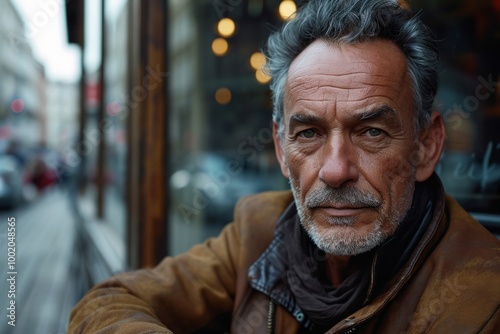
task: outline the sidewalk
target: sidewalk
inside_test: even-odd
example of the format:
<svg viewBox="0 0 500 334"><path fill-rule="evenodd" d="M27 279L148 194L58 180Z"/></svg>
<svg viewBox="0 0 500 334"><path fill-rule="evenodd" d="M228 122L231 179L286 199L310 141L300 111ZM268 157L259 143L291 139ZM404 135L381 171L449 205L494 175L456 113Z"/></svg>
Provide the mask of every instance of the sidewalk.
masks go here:
<svg viewBox="0 0 500 334"><path fill-rule="evenodd" d="M0 267L1 273L0 291L1 310L0 333L7 334L54 334L65 333L67 322L71 309L76 302L80 290L77 269L78 262L75 237L77 218L70 205L69 197L65 188L56 187L44 194L33 203L12 212L0 212L0 242L2 249L0 256ZM7 298L8 289L7 282L7 241L6 237L7 227L7 217L16 217L16 265L15 298ZM15 301L15 327L8 325L7 304L11 299Z"/></svg>

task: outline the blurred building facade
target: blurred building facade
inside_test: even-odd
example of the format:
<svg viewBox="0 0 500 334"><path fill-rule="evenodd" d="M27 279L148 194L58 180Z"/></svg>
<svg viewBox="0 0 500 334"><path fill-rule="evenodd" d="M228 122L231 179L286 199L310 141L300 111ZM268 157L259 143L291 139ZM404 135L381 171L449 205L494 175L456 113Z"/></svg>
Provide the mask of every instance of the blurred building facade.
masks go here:
<svg viewBox="0 0 500 334"><path fill-rule="evenodd" d="M24 27L24 22L11 0L0 0L0 60L0 114L0 139L4 147L11 141L19 141L28 145L35 145L44 141L47 134L46 123L46 102L45 77L43 68L35 59L29 41L26 37Z"/></svg>
<svg viewBox="0 0 500 334"><path fill-rule="evenodd" d="M71 147L77 137L78 119L78 110L79 92L77 83L57 82L48 81L45 86L46 94L46 133L45 140L46 144L60 152L65 152Z"/></svg>

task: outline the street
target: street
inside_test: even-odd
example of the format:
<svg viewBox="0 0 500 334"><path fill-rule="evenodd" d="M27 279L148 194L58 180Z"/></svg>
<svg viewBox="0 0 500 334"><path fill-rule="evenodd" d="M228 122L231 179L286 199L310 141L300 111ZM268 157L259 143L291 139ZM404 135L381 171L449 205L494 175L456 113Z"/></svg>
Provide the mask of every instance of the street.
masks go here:
<svg viewBox="0 0 500 334"><path fill-rule="evenodd" d="M0 284L0 334L30 333L51 334L65 333L69 313L76 300L76 276L78 259L73 258L76 253L74 245L76 217L71 208L68 194L66 188L54 187L33 202L16 209L0 211L0 277L2 277Z"/></svg>

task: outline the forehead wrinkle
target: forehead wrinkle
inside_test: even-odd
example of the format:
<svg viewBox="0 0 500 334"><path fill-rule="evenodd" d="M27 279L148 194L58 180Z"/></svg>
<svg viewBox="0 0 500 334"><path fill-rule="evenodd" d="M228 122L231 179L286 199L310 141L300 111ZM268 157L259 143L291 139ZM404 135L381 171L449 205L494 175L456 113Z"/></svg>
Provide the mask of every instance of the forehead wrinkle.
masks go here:
<svg viewBox="0 0 500 334"><path fill-rule="evenodd" d="M322 96L329 95L337 96L341 94L347 94L338 92L341 91L346 91L349 96L357 92L364 91L367 93L370 91L377 90L376 88L388 89L395 93L394 95L398 96L400 92L400 80L396 80L396 84L385 85L374 82L361 81L358 83L364 87L359 87L345 86L340 83L323 83L319 80L315 83L313 83L314 79L308 78L303 76L297 79L289 89L290 95L296 95L300 97L300 95L305 95L309 96L320 91ZM366 96L366 98L381 96L394 100L395 99L385 95L380 95L375 92L375 94ZM314 74L315 77L326 77L331 78L331 75L324 75ZM370 76L370 78L385 78L384 76L378 75ZM328 98L320 98L315 101L328 101ZM300 98L295 101L306 100L310 99L300 99ZM358 101L363 99L355 99L352 101ZM350 74L346 74L342 76L350 76ZM328 92L328 90L332 90L334 92Z"/></svg>
<svg viewBox="0 0 500 334"><path fill-rule="evenodd" d="M313 93L322 87L319 85L309 85L309 83L303 82L304 83L299 83L291 87L289 90L291 94L297 92L295 91L299 91L298 95L301 92L308 92L308 94Z"/></svg>
<svg viewBox="0 0 500 334"><path fill-rule="evenodd" d="M373 83L364 82L360 82L360 84L372 87L372 86L379 87L388 88L395 91L399 91L400 90L396 87L388 86L383 84Z"/></svg>
<svg viewBox="0 0 500 334"><path fill-rule="evenodd" d="M292 86L291 89L297 86L310 85L314 85L314 81L318 85L323 82L335 80L335 78L340 78L343 80L347 80L343 77L354 77L348 81L353 82L361 84L370 84L369 80L355 80L356 77L368 77L368 79L383 79L387 77L380 75L369 75L365 72L345 73L318 73L310 74L311 70L309 69L307 70L302 70L299 72L304 72L304 74L296 75L293 74L288 76L286 86ZM333 81L331 85L336 85L335 81ZM326 79L328 80L321 80Z"/></svg>
<svg viewBox="0 0 500 334"><path fill-rule="evenodd" d="M354 71L347 73L342 73L330 72L327 70L323 73L315 73L314 76L321 77L333 77L356 76L362 75L367 76L366 72L360 71ZM289 72L289 78L294 78L292 79L297 80L306 79L307 80L310 75L310 71L314 69L306 68L308 69L300 69L293 72ZM384 77L381 75L373 75L373 77ZM342 69L345 70L345 68Z"/></svg>
<svg viewBox="0 0 500 334"><path fill-rule="evenodd" d="M314 93L316 93L320 96L316 97L312 97L310 93L297 94L296 98L294 100L295 103L306 102L331 102L335 101L344 102L358 102L367 100L372 99L383 98L394 102L394 97L390 95L386 94L380 94L380 92L366 92L367 88L360 88L354 89L350 88L328 87L330 89L323 89L326 87L319 87L316 89L314 89ZM363 91L364 95L358 98L355 97L360 90Z"/></svg>

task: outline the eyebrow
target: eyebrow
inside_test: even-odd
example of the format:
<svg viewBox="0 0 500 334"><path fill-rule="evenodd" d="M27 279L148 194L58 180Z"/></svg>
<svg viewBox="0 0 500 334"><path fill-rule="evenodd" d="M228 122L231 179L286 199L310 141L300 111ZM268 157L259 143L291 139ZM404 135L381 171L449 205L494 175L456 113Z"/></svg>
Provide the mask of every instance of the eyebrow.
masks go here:
<svg viewBox="0 0 500 334"><path fill-rule="evenodd" d="M366 111L357 113L351 116L351 121L357 122L380 121L390 123L395 123L399 124L399 119L396 112L393 108L388 105L384 104L385 105L378 106ZM323 122L322 118L313 115L301 114L295 114L290 117L289 122L289 132L292 133L295 127L302 124L317 126L321 125Z"/></svg>
<svg viewBox="0 0 500 334"><path fill-rule="evenodd" d="M385 104L384 105L374 108L370 110L353 115L353 119L359 121L376 120L374 119L384 118L382 117L387 116L390 118L396 118L397 120L397 114L395 110L389 106Z"/></svg>
<svg viewBox="0 0 500 334"><path fill-rule="evenodd" d="M320 118L312 115L300 114L295 114L290 117L289 122L289 132L292 133L296 126L300 125L301 124L314 125L318 125L322 122Z"/></svg>

